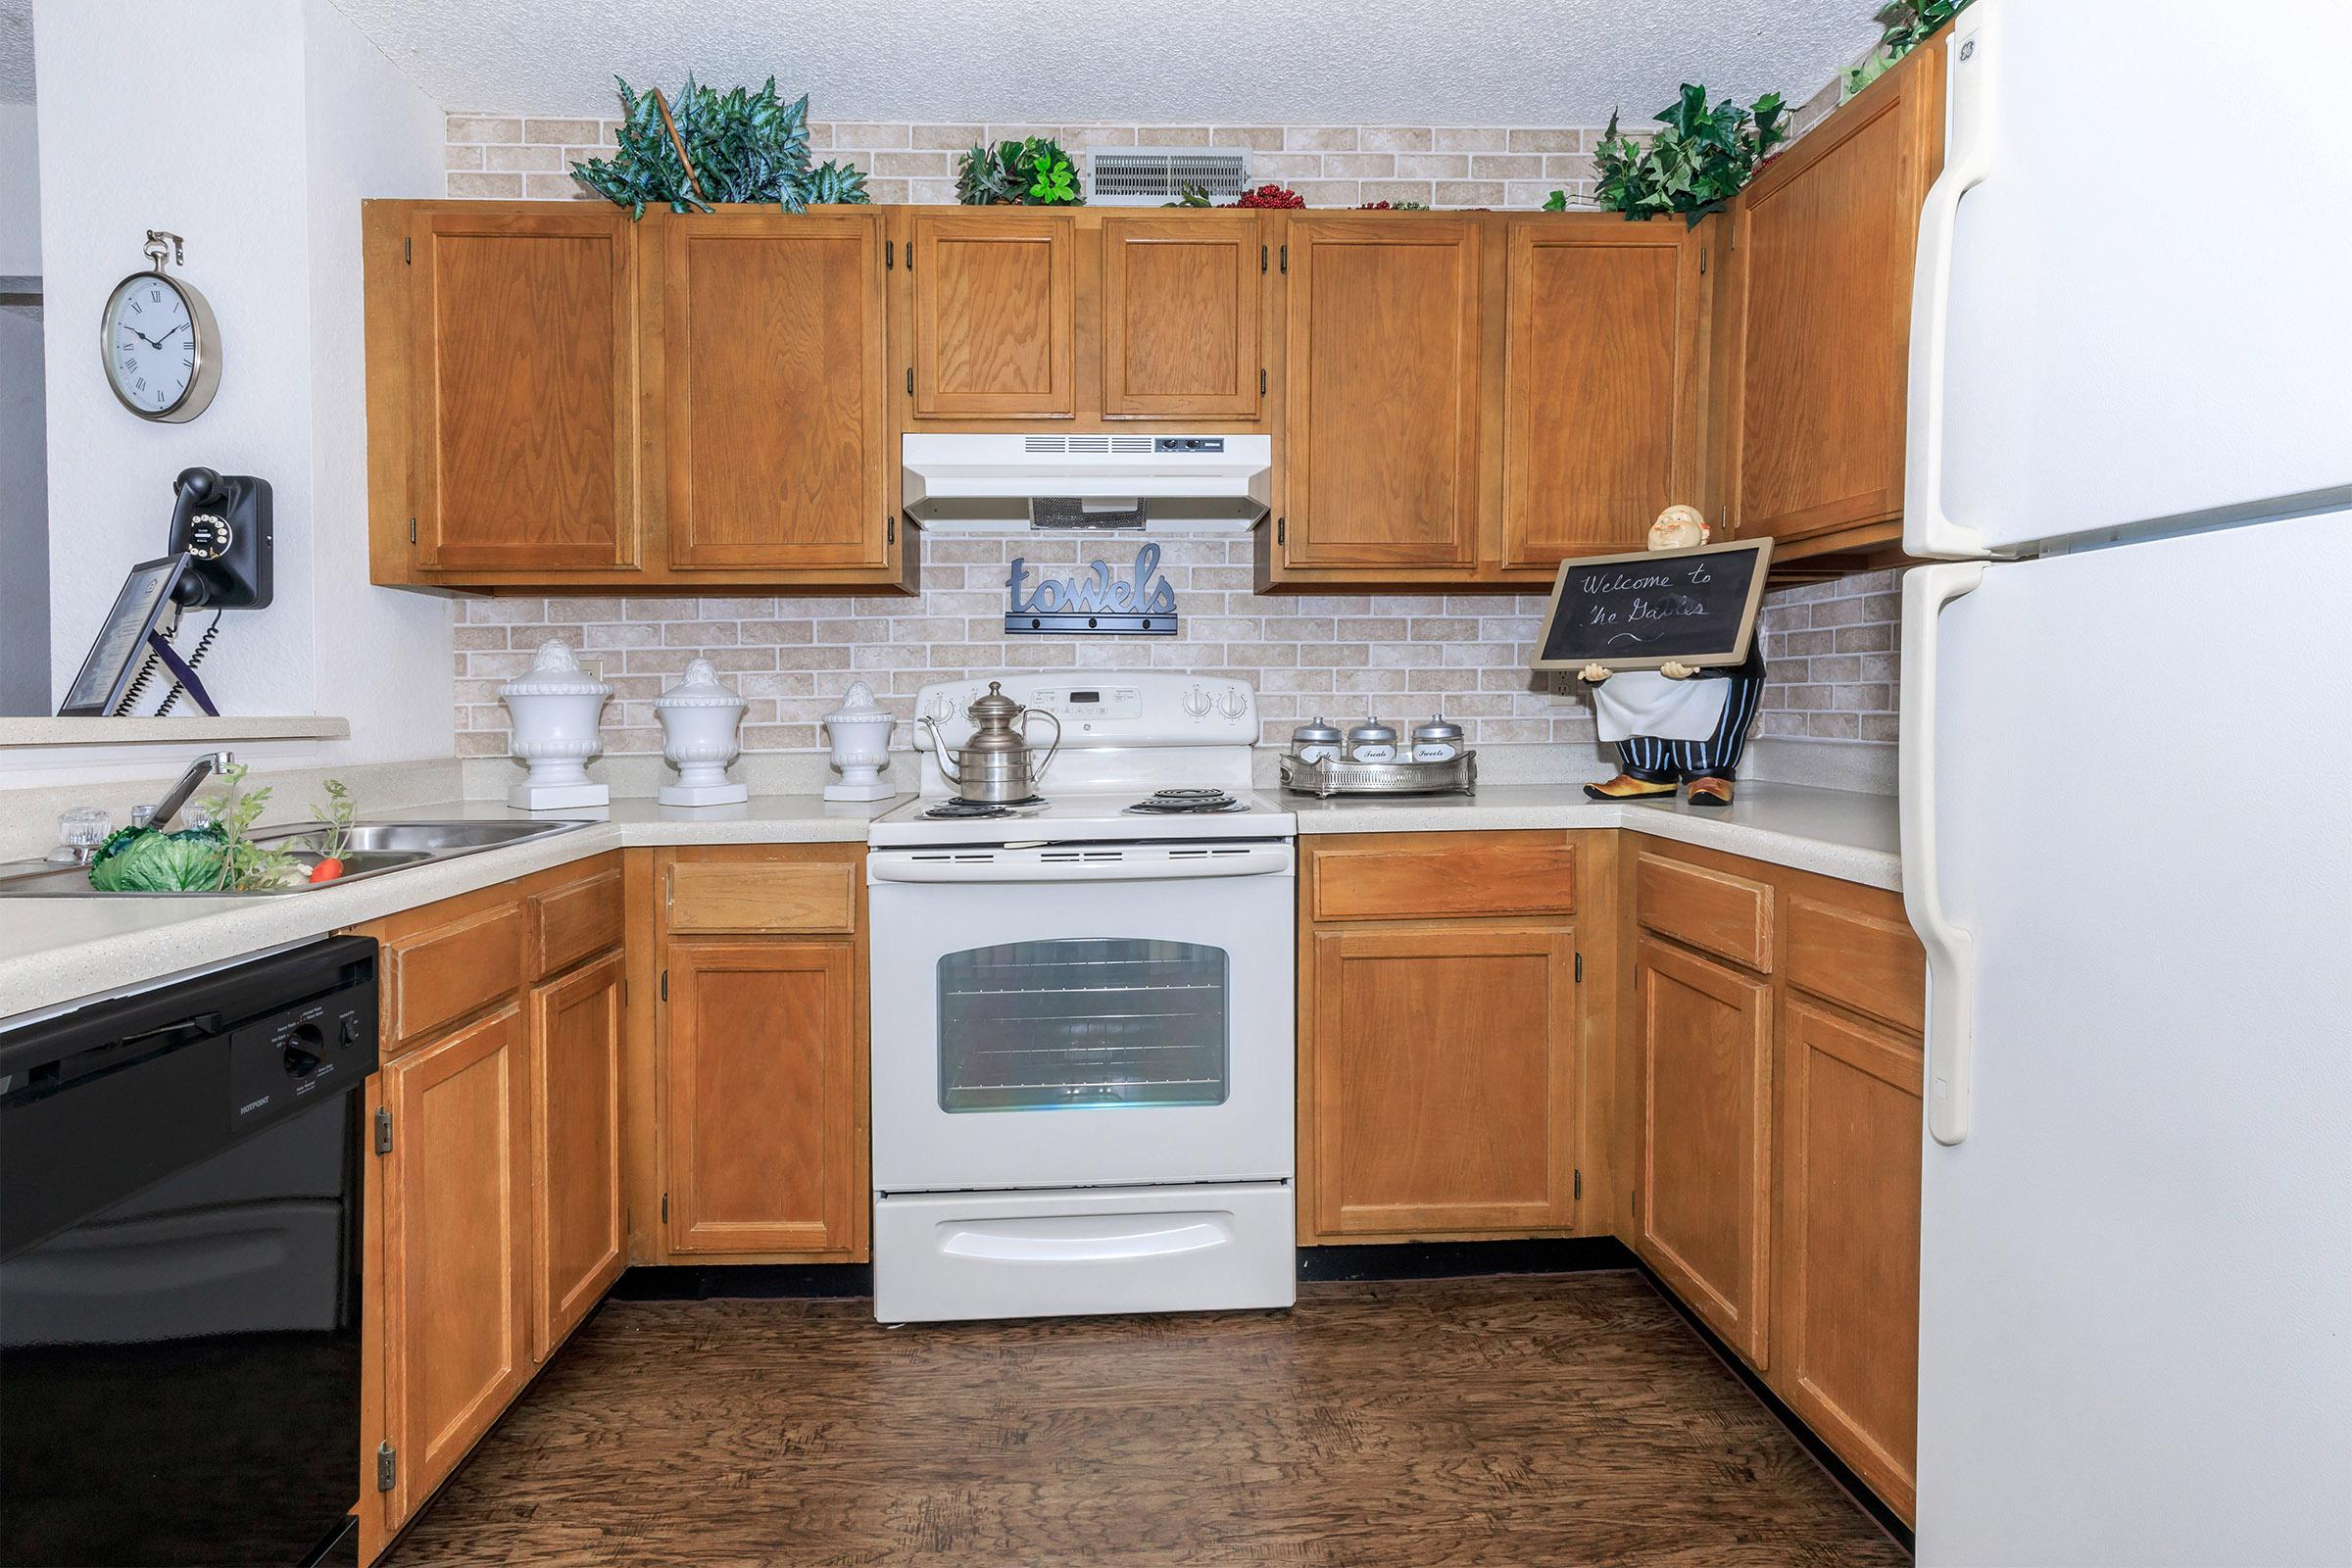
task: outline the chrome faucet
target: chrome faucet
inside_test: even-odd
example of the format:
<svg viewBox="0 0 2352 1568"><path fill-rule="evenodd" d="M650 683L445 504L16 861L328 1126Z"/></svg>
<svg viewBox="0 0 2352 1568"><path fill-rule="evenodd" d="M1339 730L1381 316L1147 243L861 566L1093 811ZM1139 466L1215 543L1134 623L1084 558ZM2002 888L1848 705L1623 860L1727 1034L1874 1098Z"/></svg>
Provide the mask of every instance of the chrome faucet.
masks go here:
<svg viewBox="0 0 2352 1568"><path fill-rule="evenodd" d="M224 750L200 755L154 808L147 818L147 824L160 832L168 830L172 819L176 815L207 776L216 773L225 773L234 763L233 754Z"/></svg>

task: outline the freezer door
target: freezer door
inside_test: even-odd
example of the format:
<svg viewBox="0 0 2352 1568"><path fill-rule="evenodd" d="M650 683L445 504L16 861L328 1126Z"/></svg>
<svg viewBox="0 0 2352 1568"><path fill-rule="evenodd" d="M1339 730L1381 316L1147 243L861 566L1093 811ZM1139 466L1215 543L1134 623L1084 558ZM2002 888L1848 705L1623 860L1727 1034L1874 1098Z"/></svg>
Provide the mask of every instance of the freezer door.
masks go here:
<svg viewBox="0 0 2352 1568"><path fill-rule="evenodd" d="M2331 589L2352 567L2352 514L2280 521L1989 567L1937 617L1935 690L1903 697L1933 712L1936 765L1934 835L1943 917L1971 937L1973 1009L1933 1008L1931 1058L1956 1016L1974 1031L1973 1110L1956 1145L1924 1136L1917 1542L1921 1565L2342 1562L2344 1482L2352 1451L2352 711L2344 682L2346 617Z"/></svg>
<svg viewBox="0 0 2352 1568"><path fill-rule="evenodd" d="M1921 558L2021 553L2035 543L2181 517L2271 515L2352 503L2352 158L2345 155L2339 104L2300 86L2284 60L2352 60L2352 8L2283 0L2150 9L2127 0L1977 0L1952 25L1946 164L1924 212L1913 303L1905 548ZM2119 155L2116 140L2085 129L2108 112L2180 128L2146 156Z"/></svg>

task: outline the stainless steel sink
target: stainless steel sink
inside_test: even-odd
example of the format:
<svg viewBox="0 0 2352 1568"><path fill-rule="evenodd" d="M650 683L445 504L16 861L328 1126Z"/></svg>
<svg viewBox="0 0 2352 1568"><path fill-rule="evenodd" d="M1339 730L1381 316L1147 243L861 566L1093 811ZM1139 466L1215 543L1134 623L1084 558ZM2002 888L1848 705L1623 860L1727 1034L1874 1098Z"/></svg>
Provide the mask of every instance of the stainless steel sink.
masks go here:
<svg viewBox="0 0 2352 1568"><path fill-rule="evenodd" d="M0 898L143 898L203 899L290 896L343 884L421 864L439 863L487 850L538 840L591 825L583 820L510 821L492 820L366 821L355 824L345 837L344 875L329 882L238 893L213 892L127 893L93 890L85 867L27 861L0 864ZM289 853L305 869L321 859L327 834L314 823L261 829L253 835L257 842Z"/></svg>

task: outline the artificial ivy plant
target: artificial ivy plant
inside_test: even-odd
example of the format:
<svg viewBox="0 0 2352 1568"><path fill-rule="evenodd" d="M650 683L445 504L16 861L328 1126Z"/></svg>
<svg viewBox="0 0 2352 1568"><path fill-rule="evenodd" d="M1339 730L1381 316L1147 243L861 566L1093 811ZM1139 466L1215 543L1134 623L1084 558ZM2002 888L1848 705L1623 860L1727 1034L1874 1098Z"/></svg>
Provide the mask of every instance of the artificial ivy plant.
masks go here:
<svg viewBox="0 0 2352 1568"><path fill-rule="evenodd" d="M1040 136L999 142L994 148L979 143L958 157L957 197L959 204L973 206L1013 205L1083 205L1086 197L1078 187L1074 163L1054 139Z"/></svg>
<svg viewBox="0 0 2352 1568"><path fill-rule="evenodd" d="M1746 110L1726 99L1710 107L1704 85L1684 83L1677 101L1658 112L1661 128L1644 142L1620 133L1615 114L1594 152L1596 200L1599 206L1637 220L1664 214L1682 214L1693 227L1702 216L1720 210L1745 185L1763 155L1787 136L1786 107L1780 93L1767 93ZM1564 192L1554 192L1545 206L1553 211L1565 206Z"/></svg>
<svg viewBox="0 0 2352 1568"><path fill-rule="evenodd" d="M1891 0L1873 16L1882 28L1882 37L1862 63L1840 73L1840 104L1854 96L1965 8L1970 0Z"/></svg>
<svg viewBox="0 0 2352 1568"><path fill-rule="evenodd" d="M707 211L716 203L775 203L795 214L815 202L861 203L867 201L861 172L831 163L810 167L806 94L789 104L779 98L772 75L757 92L739 86L723 94L690 77L673 101L657 89L642 96L616 76L623 116L614 158L574 163L572 172L584 184L641 218L648 205L665 204L674 212Z"/></svg>

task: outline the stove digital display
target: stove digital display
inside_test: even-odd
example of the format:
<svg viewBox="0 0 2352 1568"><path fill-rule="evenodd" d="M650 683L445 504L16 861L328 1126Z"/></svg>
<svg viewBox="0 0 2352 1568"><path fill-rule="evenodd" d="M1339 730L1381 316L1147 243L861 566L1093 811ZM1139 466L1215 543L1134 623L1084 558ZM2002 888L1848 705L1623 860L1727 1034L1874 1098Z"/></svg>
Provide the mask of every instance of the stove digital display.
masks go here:
<svg viewBox="0 0 2352 1568"><path fill-rule="evenodd" d="M1072 705L1099 705L1102 700L1100 691L1084 690L1073 690L1068 695L1067 701Z"/></svg>

